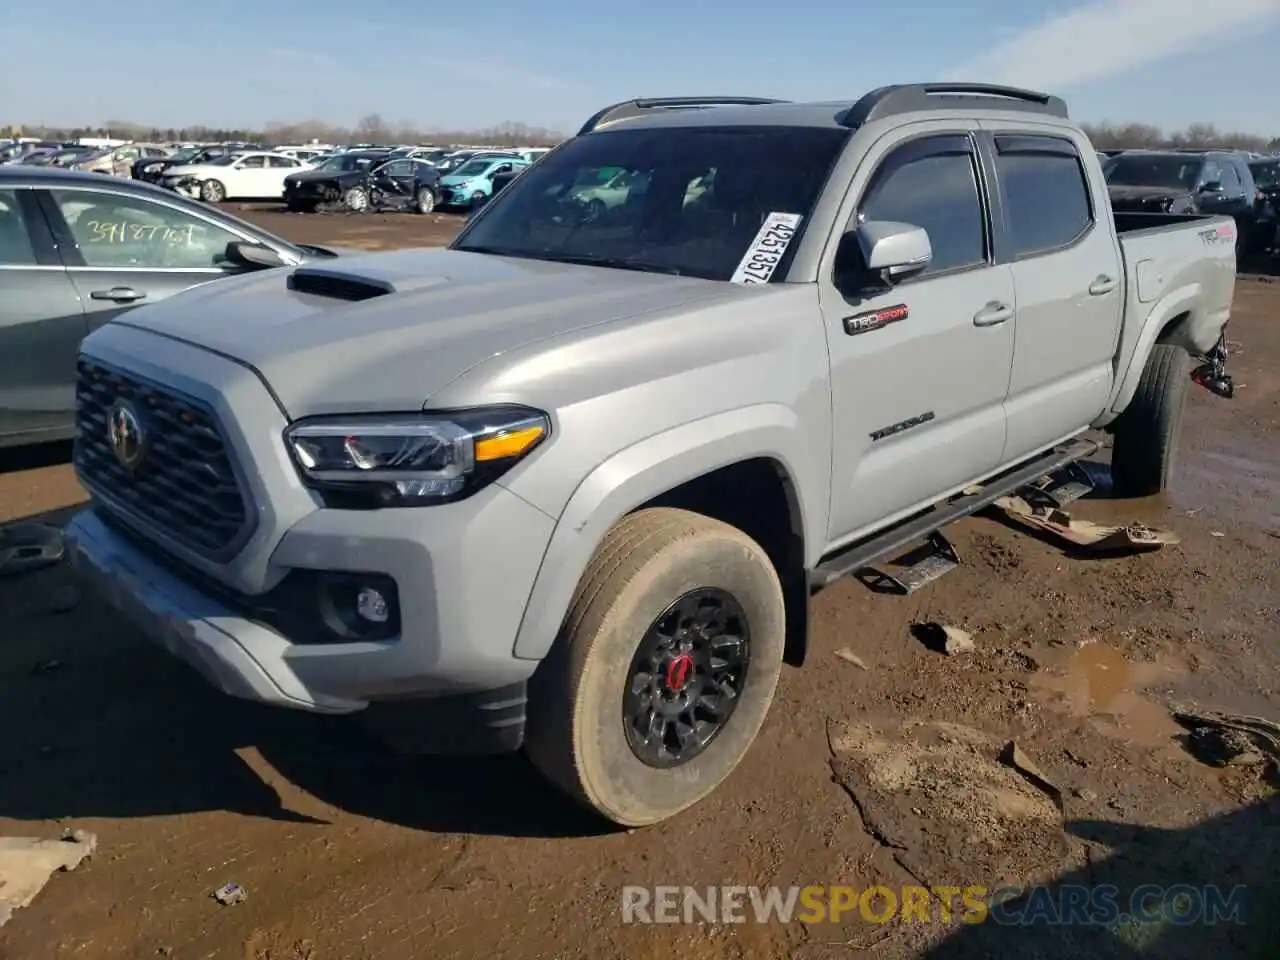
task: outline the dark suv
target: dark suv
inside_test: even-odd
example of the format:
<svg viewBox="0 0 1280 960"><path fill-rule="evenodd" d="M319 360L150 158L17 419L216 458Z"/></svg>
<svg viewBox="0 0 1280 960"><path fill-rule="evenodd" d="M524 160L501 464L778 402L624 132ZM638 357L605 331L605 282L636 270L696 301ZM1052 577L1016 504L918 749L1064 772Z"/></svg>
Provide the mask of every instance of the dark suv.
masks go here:
<svg viewBox="0 0 1280 960"><path fill-rule="evenodd" d="M1181 152L1132 150L1111 158L1104 167L1113 209L1118 212L1185 213L1232 215L1238 224L1237 253L1242 256L1265 246L1270 238L1261 236L1258 219L1258 192L1244 155L1230 151Z"/></svg>
<svg viewBox="0 0 1280 960"><path fill-rule="evenodd" d="M1257 223L1262 245L1275 253L1280 253L1280 157L1270 157L1251 161L1249 165L1258 192L1257 207Z"/></svg>

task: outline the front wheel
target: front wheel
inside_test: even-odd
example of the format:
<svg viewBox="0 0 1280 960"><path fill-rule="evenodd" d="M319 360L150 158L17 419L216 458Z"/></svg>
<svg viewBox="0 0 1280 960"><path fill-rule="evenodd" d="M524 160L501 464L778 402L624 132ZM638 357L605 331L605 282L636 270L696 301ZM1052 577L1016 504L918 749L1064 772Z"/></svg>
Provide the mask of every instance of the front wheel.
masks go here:
<svg viewBox="0 0 1280 960"><path fill-rule="evenodd" d="M352 187L346 191L343 197L343 203L346 208L353 212L362 212L368 209L370 202L370 197L368 191L362 187Z"/></svg>
<svg viewBox="0 0 1280 960"><path fill-rule="evenodd" d="M601 543L580 583L560 638L531 681L525 750L542 773L574 799L618 825L639 826L666 820L707 796L734 770L754 741L771 704L781 668L785 635L784 599L776 571L762 547L738 529L708 517L681 510L662 508L638 511L619 522Z"/></svg>
<svg viewBox="0 0 1280 960"><path fill-rule="evenodd" d="M1167 488L1176 465L1179 435L1190 375L1188 354L1179 346L1157 343L1148 359L1134 396L1126 409L1114 422L1111 472L1114 492L1123 497L1138 497L1156 494Z"/></svg>
<svg viewBox="0 0 1280 960"><path fill-rule="evenodd" d="M208 203L220 203L226 198L226 191L224 185L220 182L216 180L207 180L201 185L200 192L201 199Z"/></svg>

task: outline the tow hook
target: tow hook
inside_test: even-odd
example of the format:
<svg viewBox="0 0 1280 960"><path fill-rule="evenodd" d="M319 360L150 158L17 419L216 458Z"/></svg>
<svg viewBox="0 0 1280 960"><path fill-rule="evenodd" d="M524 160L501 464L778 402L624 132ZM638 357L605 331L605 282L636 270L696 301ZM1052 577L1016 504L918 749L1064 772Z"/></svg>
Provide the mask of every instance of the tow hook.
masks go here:
<svg viewBox="0 0 1280 960"><path fill-rule="evenodd" d="M1191 379L1218 397L1230 400L1234 395L1234 385L1231 375L1226 372L1225 367L1228 354L1224 332L1215 345L1204 357L1204 362L1191 373Z"/></svg>

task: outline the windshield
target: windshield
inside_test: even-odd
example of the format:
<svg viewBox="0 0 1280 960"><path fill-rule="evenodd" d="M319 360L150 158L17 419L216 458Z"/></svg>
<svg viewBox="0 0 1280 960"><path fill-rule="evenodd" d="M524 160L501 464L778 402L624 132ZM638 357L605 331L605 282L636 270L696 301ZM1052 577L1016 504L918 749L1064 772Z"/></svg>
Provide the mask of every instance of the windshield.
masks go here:
<svg viewBox="0 0 1280 960"><path fill-rule="evenodd" d="M1154 187L1190 191L1197 185L1204 162L1203 157L1193 156L1125 154L1112 158L1103 171L1108 185L1123 186Z"/></svg>
<svg viewBox="0 0 1280 960"><path fill-rule="evenodd" d="M847 131L837 128L691 126L684 128L638 129L591 134L571 141L514 179L458 238L452 249L678 274L724 281L750 275L758 282L784 278L789 261L787 255L817 200L830 169L842 150ZM748 262L765 264L757 273L748 269ZM766 236L765 224L783 224Z"/></svg>
<svg viewBox="0 0 1280 960"><path fill-rule="evenodd" d="M475 159L467 162L452 172L451 176L462 177L476 177L482 174L494 164L493 159Z"/></svg>
<svg viewBox="0 0 1280 960"><path fill-rule="evenodd" d="M1261 189L1269 189L1280 184L1280 160L1273 160L1248 164L1254 177L1256 186Z"/></svg>
<svg viewBox="0 0 1280 960"><path fill-rule="evenodd" d="M203 148L193 147L180 149L166 159L177 163L181 163L189 161L195 158L201 153Z"/></svg>

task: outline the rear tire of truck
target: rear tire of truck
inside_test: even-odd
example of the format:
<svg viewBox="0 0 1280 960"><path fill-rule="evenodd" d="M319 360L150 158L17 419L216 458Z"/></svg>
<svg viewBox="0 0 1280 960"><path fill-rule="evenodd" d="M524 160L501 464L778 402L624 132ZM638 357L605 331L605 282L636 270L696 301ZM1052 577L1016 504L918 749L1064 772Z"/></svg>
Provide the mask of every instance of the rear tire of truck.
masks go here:
<svg viewBox="0 0 1280 960"><path fill-rule="evenodd" d="M777 573L762 547L738 529L702 515L678 509L653 508L627 515L603 539L580 582L559 639L532 679L524 744L527 755L546 777L581 804L619 825L642 826L668 819L707 796L736 769L757 736L773 698L781 668L785 636L784 599Z"/></svg>
<svg viewBox="0 0 1280 960"><path fill-rule="evenodd" d="M1190 375L1188 354L1179 346L1157 343L1148 359L1132 401L1115 422L1111 472L1114 492L1121 497L1139 497L1153 495L1167 489L1176 464L1180 428Z"/></svg>

